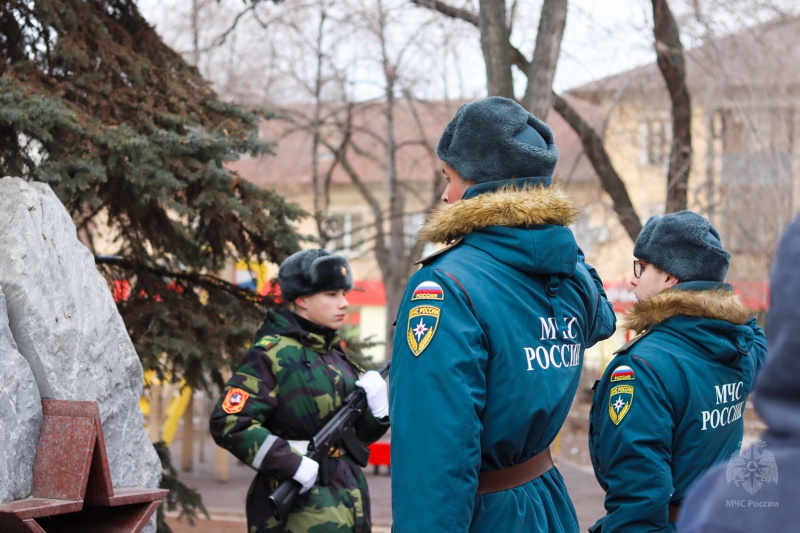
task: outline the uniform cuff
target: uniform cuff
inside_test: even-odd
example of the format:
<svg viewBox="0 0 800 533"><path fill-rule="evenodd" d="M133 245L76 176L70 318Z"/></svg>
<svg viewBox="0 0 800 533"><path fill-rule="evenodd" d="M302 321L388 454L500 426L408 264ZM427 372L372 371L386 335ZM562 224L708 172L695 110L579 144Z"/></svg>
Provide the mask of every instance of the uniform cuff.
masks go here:
<svg viewBox="0 0 800 533"><path fill-rule="evenodd" d="M292 477L299 467L302 457L293 451L287 441L281 438L271 435L264 443L257 453L257 458L262 449L266 449L266 451L257 469L254 461L253 467L261 472L268 473L275 473L280 479L288 479ZM267 449L267 442L271 438L275 439Z"/></svg>

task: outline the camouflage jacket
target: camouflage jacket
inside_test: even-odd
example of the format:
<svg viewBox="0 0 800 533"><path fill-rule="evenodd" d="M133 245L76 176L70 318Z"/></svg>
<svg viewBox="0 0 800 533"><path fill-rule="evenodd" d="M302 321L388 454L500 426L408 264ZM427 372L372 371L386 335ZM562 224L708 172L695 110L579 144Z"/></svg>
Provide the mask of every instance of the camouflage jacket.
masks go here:
<svg viewBox="0 0 800 533"><path fill-rule="evenodd" d="M247 494L248 533L287 532L371 531L368 487L360 467L345 453L330 461L330 483L324 486L317 484L308 492L298 497L286 523L281 524L267 513L266 499L280 480L291 478L301 462L301 453L289 444L289 440L310 440L342 405L345 398L356 387L354 382L362 371L345 356L335 331L311 332L303 319L283 308L269 310L254 345L247 351L232 377L227 382L224 393L211 413L210 430L216 442L258 472ZM378 420L367 410L356 425L357 436L365 443L375 442L388 428L388 419Z"/></svg>

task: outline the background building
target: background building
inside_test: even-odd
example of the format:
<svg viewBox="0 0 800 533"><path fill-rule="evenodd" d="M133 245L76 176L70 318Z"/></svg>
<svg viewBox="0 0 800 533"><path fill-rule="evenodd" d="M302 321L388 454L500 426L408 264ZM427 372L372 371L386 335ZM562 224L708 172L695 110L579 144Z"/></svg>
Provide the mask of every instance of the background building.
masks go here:
<svg viewBox="0 0 800 533"><path fill-rule="evenodd" d="M800 120L800 77L794 67L800 62L799 19L787 17L687 50L687 79L692 99L692 165L689 181L689 208L709 217L722 234L724 246L734 254L728 278L752 308L766 309L768 272L778 238L800 206L797 157ZM413 248L416 232L441 192L441 163L434 154L439 135L461 102L398 101L389 115L385 101L371 101L341 110L327 109L320 113L309 105L287 109L284 117L263 123L262 136L277 140L276 156L240 161L235 168L246 179L274 190L317 216L306 219L300 231L321 239L327 249L347 256L354 268L357 289L351 296L350 324L358 328L359 337L385 342L392 309L387 309L384 273L375 250L378 223L388 236L390 220L376 217L376 207L383 215L390 210L392 178L397 180L404 205L402 228L405 248ZM671 145L670 101L658 66L654 63L575 88L566 94L570 102L604 139L605 147L643 222L650 216L664 214L666 195L666 173ZM573 229L588 261L597 268L620 315L635 301L629 285L633 245L614 213L610 200L585 155L579 138L557 113L547 116L561 154L555 176L585 208ZM625 338L626 331L588 353L587 366L600 368ZM376 360L383 359L383 345L370 350ZM389 152L394 149L395 161L390 165ZM311 120L312 113L324 120Z"/></svg>

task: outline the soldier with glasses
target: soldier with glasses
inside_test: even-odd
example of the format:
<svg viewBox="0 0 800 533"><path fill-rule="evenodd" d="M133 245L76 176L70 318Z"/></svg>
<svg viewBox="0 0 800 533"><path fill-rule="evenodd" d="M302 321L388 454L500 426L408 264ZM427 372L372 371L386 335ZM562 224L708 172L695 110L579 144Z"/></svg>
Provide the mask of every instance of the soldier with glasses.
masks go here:
<svg viewBox="0 0 800 533"><path fill-rule="evenodd" d="M595 387L590 418L590 453L596 476L604 491L606 514L589 530L593 532L675 531L681 505L691 484L713 465L725 461L739 449L743 434L743 414L745 402L766 353L765 335L748 309L725 281L731 255L723 249L718 232L705 218L688 210L650 218L634 245L633 277L631 281L637 300L622 326L639 334L620 349Z"/></svg>

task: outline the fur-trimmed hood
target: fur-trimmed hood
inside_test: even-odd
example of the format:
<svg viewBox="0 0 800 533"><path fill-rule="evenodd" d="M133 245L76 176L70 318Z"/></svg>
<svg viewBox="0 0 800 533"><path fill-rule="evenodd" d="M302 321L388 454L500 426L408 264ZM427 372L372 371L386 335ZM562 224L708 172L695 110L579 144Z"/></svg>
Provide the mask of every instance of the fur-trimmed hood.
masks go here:
<svg viewBox="0 0 800 533"><path fill-rule="evenodd" d="M706 290L683 290L677 286L671 290L664 291L650 299L635 304L630 310L623 323L624 328L639 332L652 327L674 317L683 316L720 320L736 325L742 325L748 322L754 316L754 312L745 306L737 295L728 288L718 288Z"/></svg>
<svg viewBox="0 0 800 533"><path fill-rule="evenodd" d="M559 184L549 187L502 188L492 192L487 192L465 199L453 204L444 204L433 210L418 235L419 241L435 243L447 243L454 239L491 226L520 227L528 227L547 224L567 227L579 216L579 207Z"/></svg>

